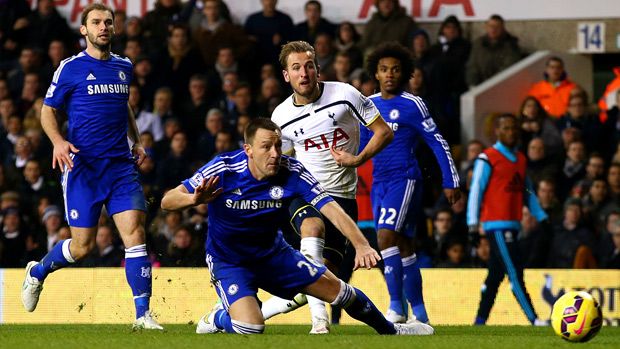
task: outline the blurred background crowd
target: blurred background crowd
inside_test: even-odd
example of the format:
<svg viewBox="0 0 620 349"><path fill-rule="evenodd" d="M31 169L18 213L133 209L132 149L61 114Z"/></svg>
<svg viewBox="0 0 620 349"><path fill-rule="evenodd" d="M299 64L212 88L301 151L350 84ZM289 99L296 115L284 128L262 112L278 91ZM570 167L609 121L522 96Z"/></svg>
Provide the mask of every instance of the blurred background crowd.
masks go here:
<svg viewBox="0 0 620 349"><path fill-rule="evenodd" d="M381 42L396 41L409 48L417 66L409 82L409 90L426 101L441 132L455 151L455 158L460 162L464 198L450 208L441 196L440 173L431 151L422 145L418 154L425 176L425 219L421 219L416 240L419 257L425 267L485 267L489 257L489 244L484 238L475 246L468 243L465 216L468 189L474 159L488 145L479 141L460 139L460 95L525 57L517 38L509 33L500 14L487 19L484 36L465 38L459 19L450 15L440 24L436 42L401 7L398 0L376 0L376 11L362 27L349 22L333 23L323 15L320 1L301 2L306 19L295 24L289 16L277 9L277 0L261 0L262 10L249 16L243 24L232 21L225 0L159 0L145 18L129 17L122 11L116 11L113 52L130 58L135 67L128 100L136 115L141 138L149 156L139 169L148 205L147 229L151 256L156 265L184 267L204 266L204 240L208 230L205 205L183 212L164 212L158 207L163 194L217 154L241 148L244 127L254 117L269 117L274 108L292 92L282 78L277 58L281 45L292 40L305 40L313 44L321 70L320 79L350 83L367 96L377 91L376 81L364 72L364 56ZM554 227L551 235L542 231L524 208L520 243L526 267L546 268L620 268L620 122L619 117L620 92L611 97L619 101L609 110L600 110L581 87L572 82L560 57L548 60L542 80L534 85L516 113L521 124L521 149L527 156L529 173L542 206L550 216ZM25 0L0 1L0 244L0 268L25 266L29 260L39 260L58 241L70 236L64 217L60 173L51 169L52 146L40 127L40 112L46 89L61 61L85 48L84 40L57 11L51 0L38 0L33 11ZM124 258L123 246L111 220L103 213L97 235L97 249L78 266L121 266ZM369 188L360 188L361 195Z"/></svg>

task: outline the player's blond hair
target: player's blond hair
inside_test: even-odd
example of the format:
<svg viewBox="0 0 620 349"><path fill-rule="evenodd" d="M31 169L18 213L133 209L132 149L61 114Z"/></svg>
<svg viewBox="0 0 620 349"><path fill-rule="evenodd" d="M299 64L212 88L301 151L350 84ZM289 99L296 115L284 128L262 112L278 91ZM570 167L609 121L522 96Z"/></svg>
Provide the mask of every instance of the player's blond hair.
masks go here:
<svg viewBox="0 0 620 349"><path fill-rule="evenodd" d="M316 54L314 49L312 45L305 41L293 41L283 45L279 56L279 61L281 65L282 69L287 70L287 64L288 58L291 53L304 53L308 52L311 54L315 64L318 66L318 63L316 59Z"/></svg>

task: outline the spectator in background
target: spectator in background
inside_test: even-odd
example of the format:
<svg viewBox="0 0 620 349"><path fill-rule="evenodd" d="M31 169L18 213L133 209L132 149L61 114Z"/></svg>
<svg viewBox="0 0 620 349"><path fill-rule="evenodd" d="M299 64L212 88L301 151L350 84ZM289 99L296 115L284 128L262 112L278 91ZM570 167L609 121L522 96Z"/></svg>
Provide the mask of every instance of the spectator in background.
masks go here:
<svg viewBox="0 0 620 349"><path fill-rule="evenodd" d="M128 38L123 48L121 52L135 64L137 63L138 58L146 53L141 40L135 37L133 38Z"/></svg>
<svg viewBox="0 0 620 349"><path fill-rule="evenodd" d="M20 53L17 66L9 71L7 75L7 81L11 95L14 97L20 96L24 85L24 81L26 74L31 73L41 74L42 61L41 60L41 49L33 47L24 47Z"/></svg>
<svg viewBox="0 0 620 349"><path fill-rule="evenodd" d="M444 246L444 250L440 257L440 261L437 265L438 268L464 268L468 266L466 262L465 243L463 240L454 237L450 237Z"/></svg>
<svg viewBox="0 0 620 349"><path fill-rule="evenodd" d="M214 107L220 109L225 115L227 120L233 110L235 106L234 101L234 93L239 83L239 77L237 73L230 71L232 72L225 73L221 82L221 86L218 86L219 93L214 104Z"/></svg>
<svg viewBox="0 0 620 349"><path fill-rule="evenodd" d="M184 128L187 132L191 147L195 148L196 143L201 132L204 131L205 117L209 108L207 96L207 79L205 75L199 74L194 74L190 79L188 88L189 94L182 103L180 108L184 123Z"/></svg>
<svg viewBox="0 0 620 349"><path fill-rule="evenodd" d="M198 158L207 163L212 158L215 153L215 142L216 134L224 128L224 116L221 110L213 108L208 111L205 120L205 131L202 132L198 140L198 144L197 148L200 150L197 154Z"/></svg>
<svg viewBox="0 0 620 349"><path fill-rule="evenodd" d="M609 185L609 192L611 199L616 202L620 202L620 163L615 162L611 164L608 170L607 175L607 182Z"/></svg>
<svg viewBox="0 0 620 349"><path fill-rule="evenodd" d="M143 104L142 107L146 110L151 110L153 106L152 103L159 84L155 81L156 79L155 74L153 74L153 66L151 60L145 55L141 55L136 58L134 65L134 70L133 83L139 87L140 91L141 100Z"/></svg>
<svg viewBox="0 0 620 349"><path fill-rule="evenodd" d="M207 67L211 67L215 64L218 53L218 49L224 47L235 48L236 60L245 62L244 58L252 57L251 52L253 45L246 34L241 27L232 23L220 15L220 9L224 1L218 0L205 0L203 6L201 15L197 26L193 29L193 36L195 45L199 48L203 61Z"/></svg>
<svg viewBox="0 0 620 349"><path fill-rule="evenodd" d="M334 44L338 52L347 52L350 56L353 67L358 68L362 68L363 64L363 54L359 45L360 43L361 37L354 25L350 22L346 21L341 23L338 27Z"/></svg>
<svg viewBox="0 0 620 349"><path fill-rule="evenodd" d="M548 116L538 100L531 96L525 98L520 107L518 116L521 121L521 145L526 146L532 138L539 137L543 140L547 156L551 159L558 160L563 154L564 150L561 136L554 122Z"/></svg>
<svg viewBox="0 0 620 349"><path fill-rule="evenodd" d="M295 26L296 33L296 40L302 40L308 42L314 42L318 34L325 33L331 37L335 37L337 26L326 19L322 17L322 6L320 2L315 0L310 0L305 3L304 8L304 12L306 20L300 23Z"/></svg>
<svg viewBox="0 0 620 349"><path fill-rule="evenodd" d="M604 122L605 140L604 142L607 146L603 152L607 161L609 161L613 155L614 151L620 146L620 87L613 95L615 98L615 105L611 109L607 110L606 114L607 118ZM620 74L620 67L618 67L617 73ZM2 98L0 94L0 99Z"/></svg>
<svg viewBox="0 0 620 349"><path fill-rule="evenodd" d="M319 77L322 81L335 80L335 74L333 66L335 56L333 43L332 38L329 34L325 33L318 33L313 45L316 53L315 58L320 68L320 73Z"/></svg>
<svg viewBox="0 0 620 349"><path fill-rule="evenodd" d="M438 126L444 133L445 137L449 144L455 144L459 142L460 136L460 95L468 89L465 80L465 65L470 53L470 43L462 35L462 30L460 22L455 16L448 16L440 26L437 43L431 47L430 56L434 64L429 76L428 85L430 89L429 102L438 115L436 119Z"/></svg>
<svg viewBox="0 0 620 349"><path fill-rule="evenodd" d="M158 217L152 226L155 230L151 232L153 235L154 244L152 245L158 255L162 255L166 253L166 250L169 243L173 238L174 232L181 228L183 221L183 214L179 211L165 211L160 210L160 217Z"/></svg>
<svg viewBox="0 0 620 349"><path fill-rule="evenodd" d="M385 42L397 42L408 48L409 35L416 27L413 19L405 13L405 9L400 6L399 0L376 0L374 3L377 9L365 26L364 31L360 45L365 52L370 52L378 45Z"/></svg>
<svg viewBox="0 0 620 349"><path fill-rule="evenodd" d="M551 179L547 178L539 181L536 194L541 206L548 216L551 224L557 224L561 221L563 210L562 205L558 198L556 194L556 187L555 182Z"/></svg>
<svg viewBox="0 0 620 349"><path fill-rule="evenodd" d="M421 68L425 75L425 76L429 76L431 74L433 63L432 59L430 55L430 47L431 49L430 39L428 33L423 29L416 29L411 35L411 49L412 55L417 66Z"/></svg>
<svg viewBox="0 0 620 349"><path fill-rule="evenodd" d="M409 91L414 95L420 97L424 100L426 100L428 96L428 91L426 83L427 79L421 66L415 64L412 76L409 80Z"/></svg>
<svg viewBox="0 0 620 349"><path fill-rule="evenodd" d="M215 143L215 155L219 155L236 149L235 139L233 134L230 130L222 129L216 134Z"/></svg>
<svg viewBox="0 0 620 349"><path fill-rule="evenodd" d="M200 72L205 70L205 66L198 50L193 47L189 35L189 27L184 24L174 24L170 29L167 42L167 50L162 52L154 62L157 62L155 70L159 79L160 85L169 87L178 94L182 94L186 93L190 78L195 72Z"/></svg>
<svg viewBox="0 0 620 349"><path fill-rule="evenodd" d="M123 51L127 41L128 37L126 30L127 16L127 11L120 9L115 10L114 23L114 39L111 45L111 51L119 53Z"/></svg>
<svg viewBox="0 0 620 349"><path fill-rule="evenodd" d="M182 8L181 0L156 0L153 10L149 11L144 18L143 23L143 35L146 41L146 51L152 55L156 55L165 50L167 39L169 35L169 30L170 26L177 22Z"/></svg>
<svg viewBox="0 0 620 349"><path fill-rule="evenodd" d="M73 47L76 41L76 35L69 27L66 19L61 16L56 9L53 0L37 0L37 7L27 18L27 26L25 29L26 34L25 38L25 42L40 49L47 49L51 41L57 39L62 41L69 47Z"/></svg>
<svg viewBox="0 0 620 349"><path fill-rule="evenodd" d="M520 253L522 257L525 268L543 268L545 267L553 233L551 229L543 229L538 223L528 208L524 206L521 222L521 230L519 234L518 243Z"/></svg>
<svg viewBox="0 0 620 349"><path fill-rule="evenodd" d="M277 0L261 0L262 11L250 15L247 19L244 27L245 31L251 39L256 41L258 52L258 63L262 64L266 63L277 64L280 47L284 44L293 39L295 30L292 19L286 14L276 10Z"/></svg>
<svg viewBox="0 0 620 349"><path fill-rule="evenodd" d="M164 136L162 118L157 113L145 111L142 107L140 91L138 85L132 84L129 89L129 96L128 103L136 115L136 123L140 133L149 132L153 137L155 142L158 142L162 140ZM156 92L155 103L160 106L161 111L161 105L166 103L167 96L171 94L168 88L162 87Z"/></svg>
<svg viewBox="0 0 620 349"><path fill-rule="evenodd" d="M490 258L491 253L490 250L490 244L486 236L481 236L477 246L474 247L473 252L473 257L472 261L471 266L475 268L487 268Z"/></svg>
<svg viewBox="0 0 620 349"><path fill-rule="evenodd" d="M441 252L445 250L445 245L449 238L455 234L453 230L453 213L450 208L445 207L438 209L433 220L433 244L434 246L432 250L433 252L433 256L430 256L437 262L439 262L439 258L441 254Z"/></svg>
<svg viewBox="0 0 620 349"><path fill-rule="evenodd" d="M579 129L581 132L581 138L587 146L589 151L595 151L599 152L610 146L607 144L603 143L605 140L603 128L598 118L598 115L588 114L586 100L582 95L577 95L569 97L568 108L567 112L557 120L557 126L560 131L572 127Z"/></svg>
<svg viewBox="0 0 620 349"><path fill-rule="evenodd" d="M250 75L245 70L243 65L238 62L235 57L234 51L232 47L220 47L217 51L217 58L214 66L209 73L209 80L211 85L221 85L225 75L229 73L235 73L239 79L245 79Z"/></svg>
<svg viewBox="0 0 620 349"><path fill-rule="evenodd" d="M487 21L485 27L486 33L473 42L471 53L466 69L466 76L467 84L471 87L476 86L520 60L522 54L518 44L518 39L506 31L504 20L500 15L494 14Z"/></svg>
<svg viewBox="0 0 620 349"><path fill-rule="evenodd" d="M263 80L261 85L260 92L257 99L257 111L258 115L265 117L270 117L273 111L278 104L280 104L283 99L283 94L282 87L279 80L273 77L268 78ZM237 118L237 122L238 122L240 114Z"/></svg>
<svg viewBox="0 0 620 349"><path fill-rule="evenodd" d="M558 165L547 156L543 138L532 138L527 146L527 171L535 188L543 178L555 178L558 172Z"/></svg>
<svg viewBox="0 0 620 349"><path fill-rule="evenodd" d="M460 168L459 177L461 182L460 186L468 192L470 187L473 171L474 163L479 154L486 148L484 144L478 139L474 139L469 141L466 148L466 156L461 163Z"/></svg>
<svg viewBox="0 0 620 349"><path fill-rule="evenodd" d="M18 99L17 104L18 110L20 115L25 115L27 111L31 108L36 100L42 96L41 89L41 83L39 74L33 72L25 74L23 87Z"/></svg>
<svg viewBox="0 0 620 349"><path fill-rule="evenodd" d="M30 216L36 216L37 205L40 198L45 197L49 198L52 204L62 204L62 190L58 182L46 179L42 174L41 165L39 161L34 159L27 160L23 170L23 180L20 186L19 192L22 199L22 205L24 212Z"/></svg>
<svg viewBox="0 0 620 349"><path fill-rule="evenodd" d="M553 117L558 118L566 113L570 95L571 92L577 85L568 78L564 68L564 61L560 58L556 56L548 58L544 74L544 79L534 84L530 89L528 94L536 98L541 104L547 113Z"/></svg>
<svg viewBox="0 0 620 349"><path fill-rule="evenodd" d="M351 60L351 57L348 52L344 51L340 51L336 53L335 60L333 66L334 76L334 80L342 82L352 84L353 81L358 80L363 72L363 68L354 68L353 63Z"/></svg>
<svg viewBox="0 0 620 349"><path fill-rule="evenodd" d="M165 157L167 156L170 150L170 144L173 137L177 132L182 131L181 123L178 119L174 118L169 118L164 124L164 139L155 142L154 149L155 153L157 156L158 164Z"/></svg>
<svg viewBox="0 0 620 349"><path fill-rule="evenodd" d="M605 228L600 237L597 246L596 253L599 268L616 269L620 269L620 211L616 210L607 214L605 221Z"/></svg>
<svg viewBox="0 0 620 349"><path fill-rule="evenodd" d="M79 267L121 267L124 257L124 251L114 245L116 238L116 234L113 228L109 225L102 225L97 228L96 243L96 248L79 263Z"/></svg>
<svg viewBox="0 0 620 349"><path fill-rule="evenodd" d="M42 69L41 77L43 86L49 86L54 73L60 65L61 61L69 56L69 53L65 43L60 40L52 40L48 46L47 55L47 61ZM121 50L113 52L123 52Z"/></svg>
<svg viewBox="0 0 620 349"><path fill-rule="evenodd" d="M173 136L170 143L170 148L168 154L162 158L162 160L158 165L157 174L158 182L158 187L163 191L176 187L184 178L188 178L192 174L189 168L190 160L187 137L186 133L182 131L178 131Z"/></svg>
<svg viewBox="0 0 620 349"><path fill-rule="evenodd" d="M614 202L609 199L607 182L602 178L596 178L592 183L587 192L582 199L582 203L584 219L585 224L590 228L598 235L605 229L605 217L612 211L620 209L617 202Z"/></svg>
<svg viewBox="0 0 620 349"><path fill-rule="evenodd" d="M551 245L548 256L547 268L573 268L577 269L586 268L596 268L596 261L593 256L592 249L594 238L593 232L583 226L582 215L582 207L579 199L569 199L565 204L562 224L554 229Z"/></svg>
<svg viewBox="0 0 620 349"><path fill-rule="evenodd" d="M22 173L28 161L34 158L34 153L32 147L29 140L26 136L20 135L15 143L13 155L7 165L13 167L14 170Z"/></svg>
<svg viewBox="0 0 620 349"><path fill-rule="evenodd" d="M25 40L24 35L24 29L28 24L27 17L30 12L29 3L24 0L16 0L12 1L4 1L0 2L0 31L3 35L0 35L0 71L4 70L10 63L15 58L19 55L19 51Z"/></svg>
<svg viewBox="0 0 620 349"><path fill-rule="evenodd" d="M557 193L562 201L564 199L571 194L571 190L575 184L585 176L585 166L586 162L585 155L585 147L583 142L579 141L573 141L568 146L566 154L566 158L563 164L559 179L559 185Z"/></svg>
<svg viewBox="0 0 620 349"><path fill-rule="evenodd" d="M26 238L29 232L22 219L20 210L15 207L10 207L5 209L1 212L2 216L0 224L0 268L12 268L23 267L22 258L26 251Z"/></svg>
<svg viewBox="0 0 620 349"><path fill-rule="evenodd" d="M598 153L595 152L590 154L588 158L587 163L585 167L585 174L584 178L578 181L571 189L571 193L576 197L583 198L588 192L590 187L595 179L604 177L605 171L605 165L603 157Z"/></svg>
<svg viewBox="0 0 620 349"><path fill-rule="evenodd" d="M248 115L247 114L243 115L240 115L237 121L235 139L236 139L236 143L235 148L239 148L239 149L243 148L243 144L245 144L244 137L244 133L247 126L251 122L252 118ZM273 110L268 114L270 115Z"/></svg>
<svg viewBox="0 0 620 349"><path fill-rule="evenodd" d="M236 124L239 115L247 114L253 117L257 116L257 110L253 100L253 94L252 96L251 86L245 82L240 82L234 92L234 107L232 111L228 117L228 125L230 128L234 128Z"/></svg>
<svg viewBox="0 0 620 349"><path fill-rule="evenodd" d="M51 251L55 244L61 240L59 237L59 231L63 222L62 213L58 206L50 205L44 209L41 221L42 221L45 231L45 253Z"/></svg>
<svg viewBox="0 0 620 349"><path fill-rule="evenodd" d="M193 231L189 226L180 226L174 233L173 236L166 249L166 253L161 257L161 263L163 267L200 267L205 265L205 255L204 250L194 238Z"/></svg>

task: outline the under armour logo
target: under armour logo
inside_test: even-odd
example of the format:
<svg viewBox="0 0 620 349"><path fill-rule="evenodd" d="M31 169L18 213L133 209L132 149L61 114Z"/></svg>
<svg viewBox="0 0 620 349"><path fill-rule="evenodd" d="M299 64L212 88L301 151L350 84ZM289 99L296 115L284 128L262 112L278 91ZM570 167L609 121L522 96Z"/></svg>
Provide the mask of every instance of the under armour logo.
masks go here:
<svg viewBox="0 0 620 349"><path fill-rule="evenodd" d="M300 128L299 130L299 134L297 130L294 131L295 137L298 137L300 133L301 134L302 134L303 136L304 132L303 128Z"/></svg>
<svg viewBox="0 0 620 349"><path fill-rule="evenodd" d="M151 278L151 267L141 267L141 277L146 278Z"/></svg>
<svg viewBox="0 0 620 349"><path fill-rule="evenodd" d="M303 217L302 216L307 214L307 212L308 211L304 210L299 213L299 217Z"/></svg>
<svg viewBox="0 0 620 349"><path fill-rule="evenodd" d="M331 112L328 112L328 117L332 119L332 122L335 127L338 124L336 120L335 119L335 114Z"/></svg>

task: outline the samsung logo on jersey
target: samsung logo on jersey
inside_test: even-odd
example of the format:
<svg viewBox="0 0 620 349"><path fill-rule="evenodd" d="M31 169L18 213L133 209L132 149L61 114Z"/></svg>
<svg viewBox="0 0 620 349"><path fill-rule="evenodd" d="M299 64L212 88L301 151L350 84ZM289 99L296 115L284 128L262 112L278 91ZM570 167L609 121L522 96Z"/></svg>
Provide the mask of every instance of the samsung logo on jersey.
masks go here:
<svg viewBox="0 0 620 349"><path fill-rule="evenodd" d="M237 200L227 199L225 203L227 208L245 210L251 209L256 210L256 209L275 208L282 208L282 200Z"/></svg>
<svg viewBox="0 0 620 349"><path fill-rule="evenodd" d="M129 85L125 84L97 84L95 85L88 85L87 87L88 95L108 93L118 93L129 94Z"/></svg>

